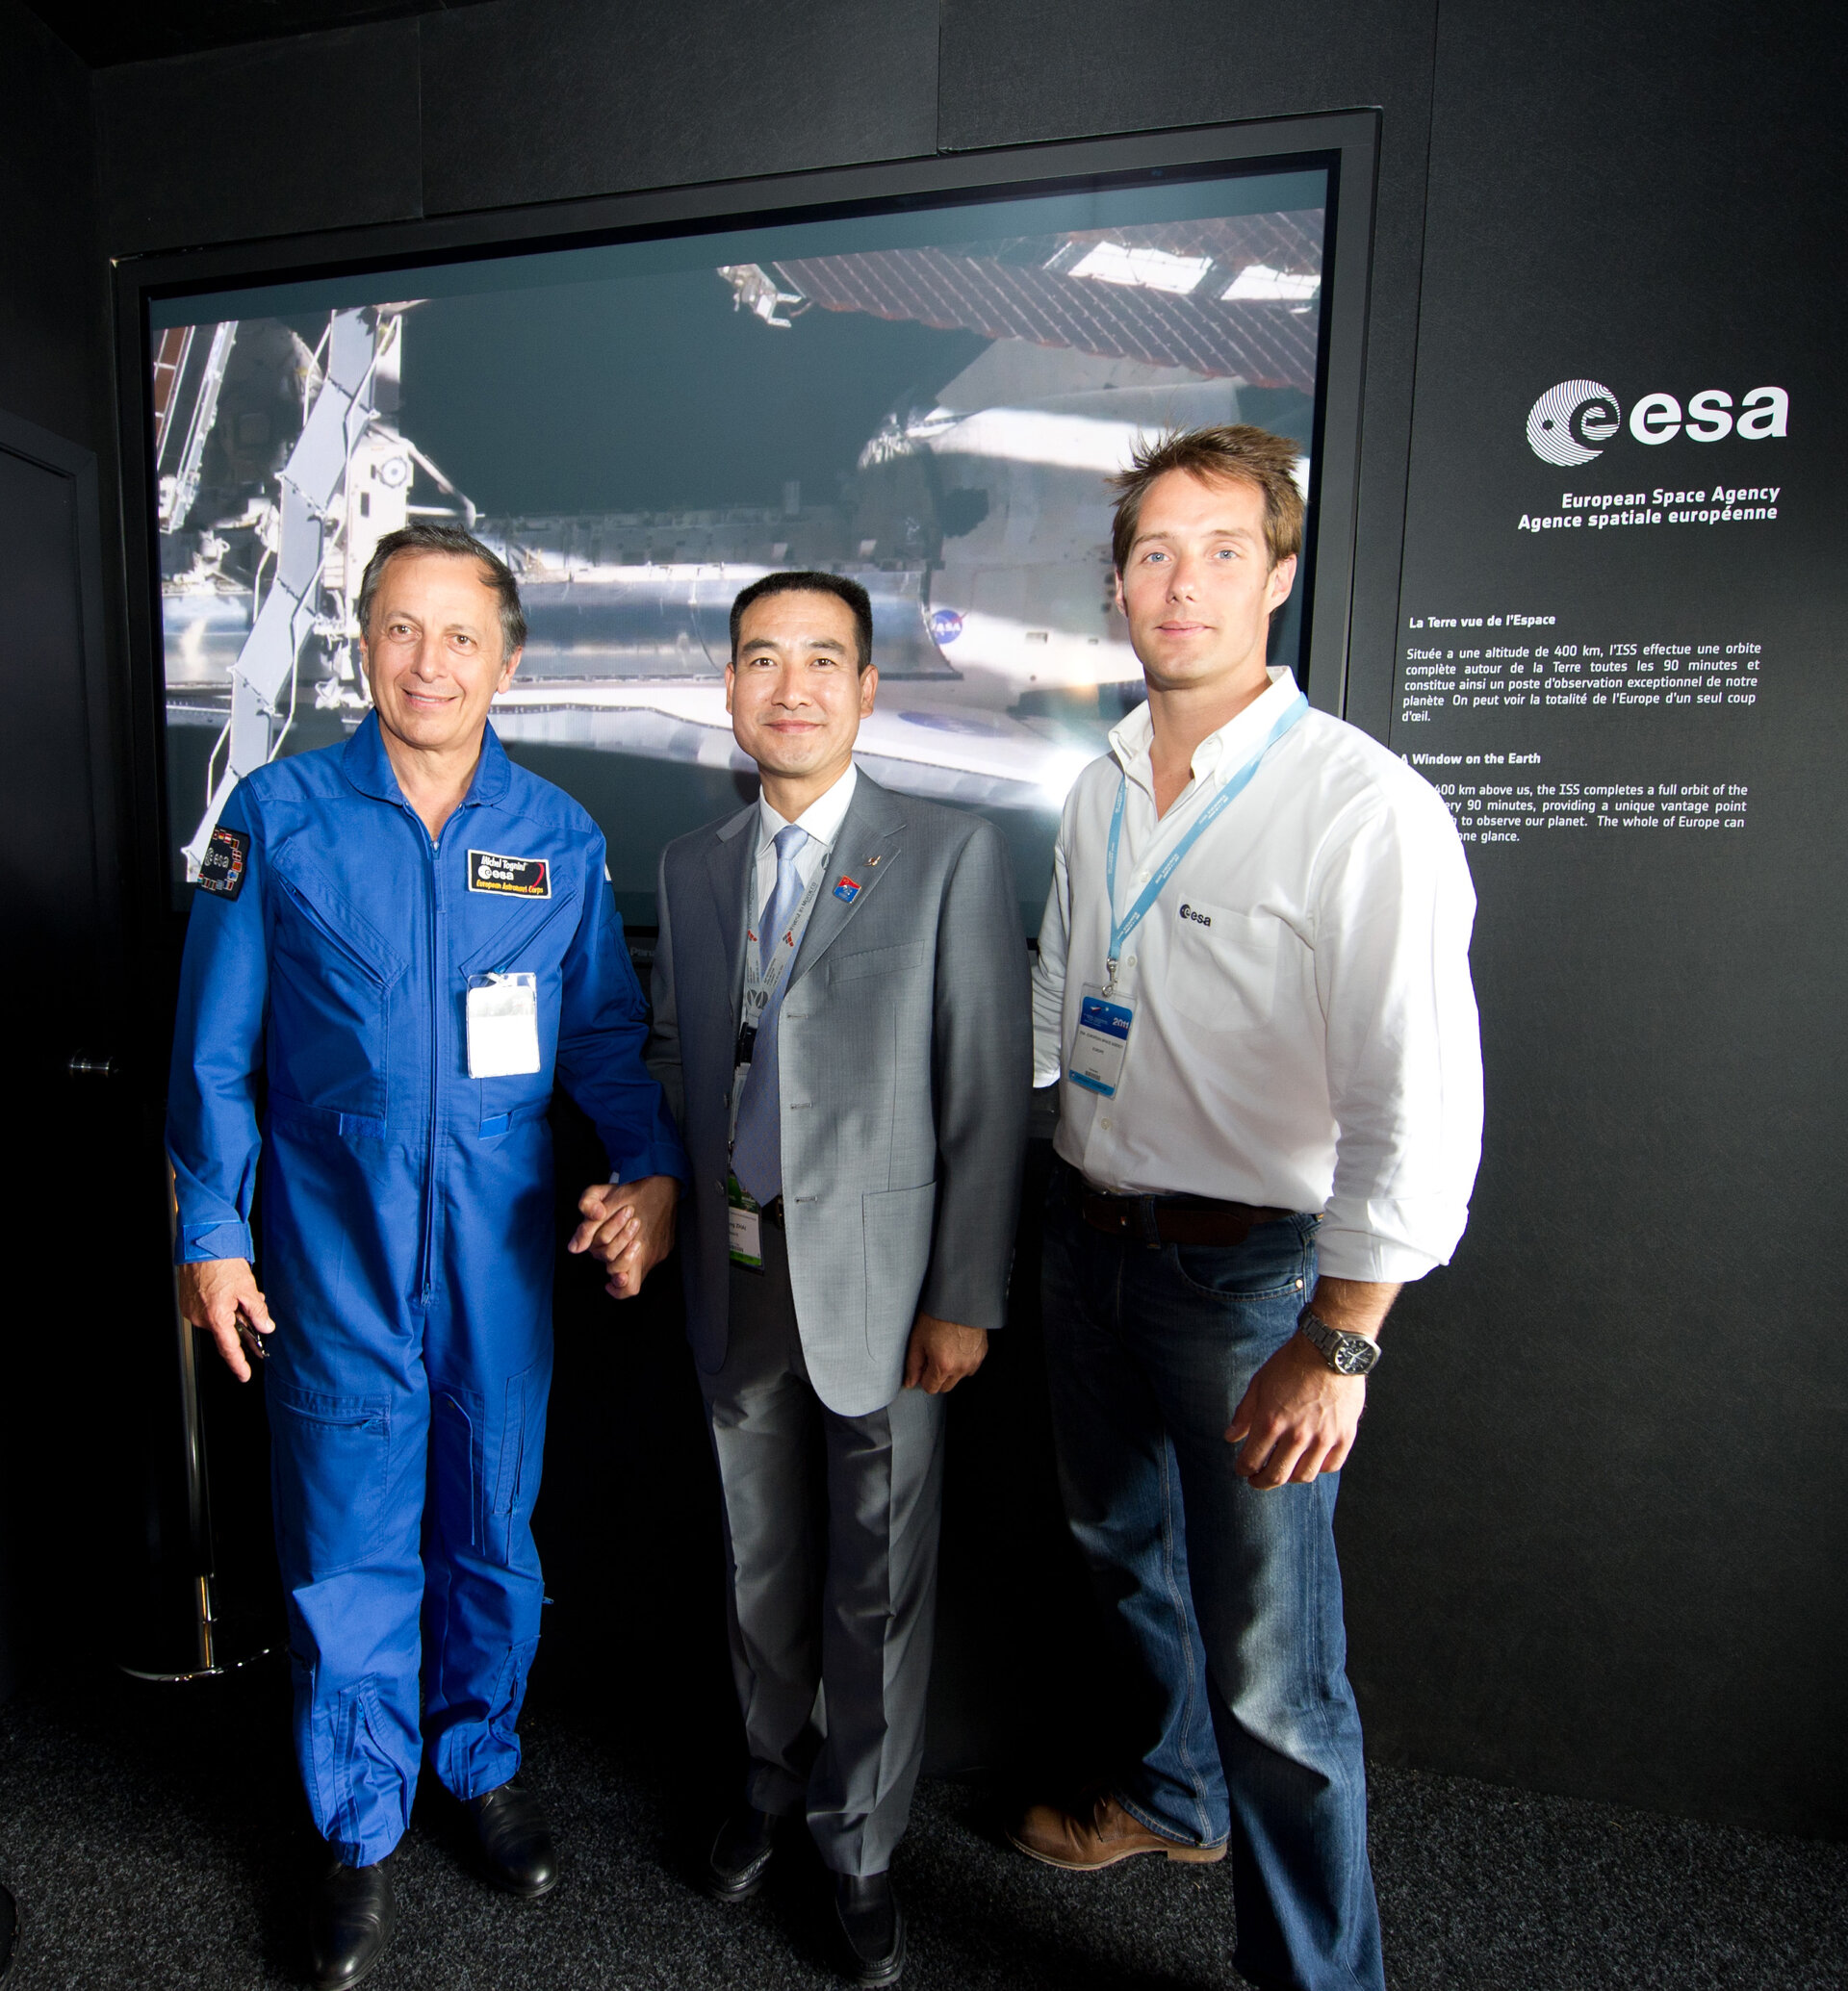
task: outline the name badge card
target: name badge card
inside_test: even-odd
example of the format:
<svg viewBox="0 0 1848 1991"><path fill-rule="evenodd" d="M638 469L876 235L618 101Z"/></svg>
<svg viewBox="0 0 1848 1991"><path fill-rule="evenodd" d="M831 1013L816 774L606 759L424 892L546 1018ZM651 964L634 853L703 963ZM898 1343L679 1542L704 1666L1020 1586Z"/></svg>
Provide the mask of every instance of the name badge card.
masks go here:
<svg viewBox="0 0 1848 1991"><path fill-rule="evenodd" d="M466 998L468 1062L470 1077L476 1079L535 1074L541 1069L537 1019L536 976L532 973L471 976Z"/></svg>
<svg viewBox="0 0 1848 1991"><path fill-rule="evenodd" d="M1120 1079L1134 1016L1133 1005L1118 994L1106 995L1100 987L1090 984L1083 989L1080 1015L1068 1066L1068 1077L1073 1084L1107 1098L1114 1097Z"/></svg>
<svg viewBox="0 0 1848 1991"><path fill-rule="evenodd" d="M759 1208L742 1188L734 1175L729 1175L727 1186L729 1256L732 1264L759 1272L763 1269L761 1243L761 1219Z"/></svg>

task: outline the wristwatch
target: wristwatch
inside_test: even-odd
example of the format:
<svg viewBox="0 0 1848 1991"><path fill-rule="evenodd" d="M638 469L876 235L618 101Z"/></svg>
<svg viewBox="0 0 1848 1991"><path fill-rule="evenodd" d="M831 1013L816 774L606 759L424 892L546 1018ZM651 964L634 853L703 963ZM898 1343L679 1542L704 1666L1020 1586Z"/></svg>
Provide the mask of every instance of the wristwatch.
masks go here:
<svg viewBox="0 0 1848 1991"><path fill-rule="evenodd" d="M1381 1352L1378 1342L1370 1337L1333 1328L1305 1307L1298 1317L1297 1329L1318 1351L1330 1369L1343 1376L1365 1376L1377 1365Z"/></svg>

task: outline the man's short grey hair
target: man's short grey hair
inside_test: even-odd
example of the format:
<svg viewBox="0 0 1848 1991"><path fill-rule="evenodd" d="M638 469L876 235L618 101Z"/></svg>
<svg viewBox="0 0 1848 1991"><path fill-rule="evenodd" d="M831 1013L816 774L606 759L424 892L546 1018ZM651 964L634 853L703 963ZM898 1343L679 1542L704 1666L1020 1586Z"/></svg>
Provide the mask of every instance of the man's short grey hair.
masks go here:
<svg viewBox="0 0 1848 1991"><path fill-rule="evenodd" d="M528 632L514 574L500 557L462 526L421 519L381 537L366 568L354 610L362 634L371 642L371 620L382 575L391 559L398 553L434 553L475 559L482 569L480 578L499 598L503 660L525 646Z"/></svg>

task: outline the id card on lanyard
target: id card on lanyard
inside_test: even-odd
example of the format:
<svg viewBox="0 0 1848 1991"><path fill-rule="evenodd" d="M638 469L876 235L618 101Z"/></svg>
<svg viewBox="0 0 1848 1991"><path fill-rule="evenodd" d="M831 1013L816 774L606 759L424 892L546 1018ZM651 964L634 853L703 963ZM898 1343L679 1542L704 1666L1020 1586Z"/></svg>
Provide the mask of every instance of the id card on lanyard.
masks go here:
<svg viewBox="0 0 1848 1991"><path fill-rule="evenodd" d="M1121 775L1111 820L1106 855L1106 877L1113 915L1104 984L1085 984L1066 1074L1071 1084L1106 1098L1114 1098L1120 1084L1135 1018L1135 1003L1116 983L1124 946L1199 837L1248 784L1268 752L1308 710L1307 699L1299 692L1249 760L1208 802L1120 918L1116 915L1117 864L1128 780Z"/></svg>
<svg viewBox="0 0 1848 1991"><path fill-rule="evenodd" d="M752 1062L758 1028L791 962L827 869L825 851L815 864L814 873L786 929L775 938L768 957L764 957L757 921L747 919L743 994L734 1059L734 1073L729 1105L728 1158L735 1144L740 1103ZM729 1262L752 1270L762 1271L760 1209L729 1167L727 1184Z"/></svg>

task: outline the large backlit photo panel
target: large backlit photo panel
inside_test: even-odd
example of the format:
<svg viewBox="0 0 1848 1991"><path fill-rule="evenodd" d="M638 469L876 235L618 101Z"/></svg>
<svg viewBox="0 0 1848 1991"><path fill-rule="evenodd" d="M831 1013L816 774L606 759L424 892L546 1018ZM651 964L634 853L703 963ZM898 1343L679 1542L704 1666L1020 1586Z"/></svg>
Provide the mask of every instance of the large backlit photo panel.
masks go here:
<svg viewBox="0 0 1848 1991"><path fill-rule="evenodd" d="M631 924L651 925L659 847L737 803L749 766L732 742L722 701L729 604L741 585L777 567L823 568L857 577L873 596L882 692L860 736L860 762L889 787L980 809L1007 833L1032 932L1065 790L1142 690L1112 585L1107 478L1143 439L1181 424L1254 421L1300 443L1302 486L1313 495L1327 173L1294 169L1046 193L500 257L155 302L150 336L173 880L182 896L231 786L267 759L342 739L369 709L352 609L366 562L382 535L417 517L455 519L505 555L519 577L532 631L523 666L493 716L509 753L577 795L605 830L619 906ZM1275 660L1297 664L1300 620L1294 600L1274 634Z"/></svg>

